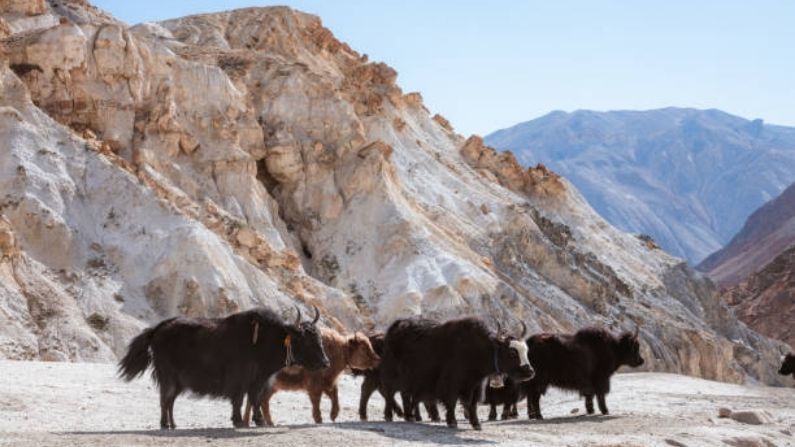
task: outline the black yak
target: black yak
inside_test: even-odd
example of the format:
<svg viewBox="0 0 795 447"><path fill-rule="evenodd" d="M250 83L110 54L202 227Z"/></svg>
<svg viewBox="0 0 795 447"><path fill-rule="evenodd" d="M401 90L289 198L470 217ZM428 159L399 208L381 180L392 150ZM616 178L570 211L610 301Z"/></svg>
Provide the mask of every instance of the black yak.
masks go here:
<svg viewBox="0 0 795 447"><path fill-rule="evenodd" d="M479 318L464 318L441 323L426 320L404 319L395 321L386 332L381 367L381 384L386 397L385 420L391 421L394 393L402 392L404 417L408 421L414 420L415 402L439 400L445 406L447 426L456 428L455 405L460 399L467 409L470 423L475 430L481 429L476 410L482 382L492 375L503 373L520 381L530 379L534 374L527 357L527 346L523 341L493 333Z"/></svg>
<svg viewBox="0 0 795 447"><path fill-rule="evenodd" d="M596 328L585 328L572 335L554 334L537 334L527 339L528 356L536 372L535 377L524 384L528 400L528 417L532 419L543 419L540 408L540 396L544 394L550 385L560 388L579 392L585 399L586 410L588 414L594 414L593 399L596 396L601 414L609 414L604 397L610 392L610 379L620 366L640 367L644 362L639 350L638 331L634 333L626 332L616 336L604 329Z"/></svg>
<svg viewBox="0 0 795 447"><path fill-rule="evenodd" d="M371 395L377 390L385 398L381 390L380 377L380 371L379 367L367 369L360 369L352 368L352 373L356 376L363 376L364 378L361 386L361 390L359 408L359 414L360 420L365 421L368 419L367 408ZM380 356L383 355L384 338L384 334L380 333L368 336L374 351ZM438 409L435 402L425 402L424 404L429 418L433 421L440 421ZM403 417L403 413L401 407L395 402L393 402L393 410L399 417ZM421 420L419 410L415 404L414 416L417 421Z"/></svg>
<svg viewBox="0 0 795 447"><path fill-rule="evenodd" d="M779 371L779 374L784 375L792 375L795 379L795 354L787 354L782 360L782 365Z"/></svg>
<svg viewBox="0 0 795 447"><path fill-rule="evenodd" d="M126 354L119 364L119 374L127 382L141 375L149 366L153 364L153 378L159 387L161 412L161 429L174 429L173 405L176 398L184 391L190 391L198 395L229 398L232 404L232 421L235 427L245 426L241 416L241 405L246 394L252 402L259 402L270 378L283 367L295 364L314 371L329 365L316 324L319 318L318 309L312 322L301 322L300 309L294 324L286 324L271 310L260 308L234 314L224 318L212 319L179 317L168 319L144 331L133 339ZM257 405L253 420L262 426L262 415Z"/></svg>

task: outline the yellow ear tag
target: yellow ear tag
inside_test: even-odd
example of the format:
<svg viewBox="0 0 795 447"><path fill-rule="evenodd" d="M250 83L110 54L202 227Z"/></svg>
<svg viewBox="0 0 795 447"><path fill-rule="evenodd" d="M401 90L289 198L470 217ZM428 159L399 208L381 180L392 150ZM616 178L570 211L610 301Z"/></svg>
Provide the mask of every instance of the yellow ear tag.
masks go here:
<svg viewBox="0 0 795 447"><path fill-rule="evenodd" d="M287 347L291 346L291 336L289 335L287 335L284 340L283 342L285 347Z"/></svg>

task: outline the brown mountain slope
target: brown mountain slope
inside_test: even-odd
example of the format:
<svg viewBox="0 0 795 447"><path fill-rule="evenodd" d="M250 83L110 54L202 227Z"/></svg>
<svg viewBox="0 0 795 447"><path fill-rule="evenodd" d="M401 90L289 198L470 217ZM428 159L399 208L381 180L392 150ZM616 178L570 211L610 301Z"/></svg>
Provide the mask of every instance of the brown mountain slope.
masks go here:
<svg viewBox="0 0 795 447"><path fill-rule="evenodd" d="M742 229L727 246L711 255L696 268L705 272L722 287L730 287L736 285L745 279L752 273L758 271L795 242L795 182L778 196L761 207L750 216Z"/></svg>
<svg viewBox="0 0 795 447"><path fill-rule="evenodd" d="M734 308L736 315L756 330L768 336L785 341L795 348L795 284L795 245L786 250L769 263L760 271L753 274L745 281L724 291L725 300Z"/></svg>

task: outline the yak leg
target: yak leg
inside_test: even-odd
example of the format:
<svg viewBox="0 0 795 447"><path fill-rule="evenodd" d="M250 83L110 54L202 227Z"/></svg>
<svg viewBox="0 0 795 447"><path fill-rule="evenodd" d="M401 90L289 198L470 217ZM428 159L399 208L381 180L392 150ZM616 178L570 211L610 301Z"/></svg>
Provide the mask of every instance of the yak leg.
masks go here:
<svg viewBox="0 0 795 447"><path fill-rule="evenodd" d="M528 403L527 407L528 413L528 419L543 419L543 417L540 408L540 391L532 387L528 392L528 397L527 395Z"/></svg>
<svg viewBox="0 0 795 447"><path fill-rule="evenodd" d="M585 397L585 401L586 413L590 415L594 413L593 400L594 395L592 394L586 394Z"/></svg>
<svg viewBox="0 0 795 447"><path fill-rule="evenodd" d="M453 428L457 428L457 423L455 415L455 409L457 400L455 397L451 398L448 397L443 400L443 404L445 408L446 412L446 422L448 427Z"/></svg>
<svg viewBox="0 0 795 447"><path fill-rule="evenodd" d="M384 420L388 422L393 422L393 411L396 407L396 403L394 400L394 395L389 392L382 392L385 401L384 412Z"/></svg>
<svg viewBox="0 0 795 447"><path fill-rule="evenodd" d="M428 416L431 421L438 422L440 421L440 417L437 405L435 400L427 400L423 402L423 403L428 415Z"/></svg>
<svg viewBox="0 0 795 447"><path fill-rule="evenodd" d="M599 409L602 414L605 415L609 414L606 404L605 398L605 394L601 393L597 394L597 400Z"/></svg>
<svg viewBox="0 0 795 447"><path fill-rule="evenodd" d="M471 425L474 430L482 430L481 425L478 418L477 409L479 395L477 386L469 392L467 401L467 405L469 410L469 420Z"/></svg>
<svg viewBox="0 0 795 447"><path fill-rule="evenodd" d="M174 429L175 427L173 419L173 408L174 402L178 393L178 387L168 381L161 381L160 392L161 417L160 424L162 429Z"/></svg>
<svg viewBox="0 0 795 447"><path fill-rule="evenodd" d="M417 410L415 407L413 400L413 395L408 392L401 392L402 405L404 410L404 420L410 422L415 420L415 413Z"/></svg>
<svg viewBox="0 0 795 447"><path fill-rule="evenodd" d="M246 400L242 418L244 424L248 425L251 419L252 405L252 400L251 395L248 395L247 399Z"/></svg>
<svg viewBox="0 0 795 447"><path fill-rule="evenodd" d="M412 414L414 421L418 422L422 422L422 418L420 408L420 402L418 399L414 399L412 403L413 405L413 411L412 409L413 414Z"/></svg>
<svg viewBox="0 0 795 447"><path fill-rule="evenodd" d="M496 404L492 403L489 403L490 407L488 418L489 421L493 421L497 419L497 413Z"/></svg>
<svg viewBox="0 0 795 447"><path fill-rule="evenodd" d="M175 424L173 413L174 403L176 398L182 391L180 387L177 387L172 398L170 400L168 407L168 414L170 427L172 430L177 428Z"/></svg>
<svg viewBox="0 0 795 447"><path fill-rule="evenodd" d="M261 405L260 405L263 418L266 425L270 426L274 425L271 414L270 409L270 400L275 393L275 391L271 388L267 388L263 393L261 399L260 398Z"/></svg>
<svg viewBox="0 0 795 447"><path fill-rule="evenodd" d="M507 420L511 418L512 416L512 404L509 400L509 402L503 404L503 408L501 416L501 420Z"/></svg>
<svg viewBox="0 0 795 447"><path fill-rule="evenodd" d="M511 410L510 415L511 419L515 419L518 418L518 406L517 402L514 402L511 406Z"/></svg>
<svg viewBox="0 0 795 447"><path fill-rule="evenodd" d="M366 376L361 386L361 391L359 407L359 414L360 420L365 421L367 420L367 407L369 400L371 396L377 388L377 383L368 376Z"/></svg>
<svg viewBox="0 0 795 447"><path fill-rule="evenodd" d="M244 428L248 426L248 424L244 422L241 413L241 407L243 403L244 397L244 393L239 393L232 397L231 401L232 407L232 423L235 428Z"/></svg>
<svg viewBox="0 0 795 447"><path fill-rule="evenodd" d="M314 389L309 391L309 396L312 406L312 415L315 423L322 424L322 416L320 410L320 403L322 395L322 391L314 390Z"/></svg>
<svg viewBox="0 0 795 447"><path fill-rule="evenodd" d="M332 421L335 421L338 415L340 410L338 394L338 388L335 384L331 389L327 390L326 395L331 399L332 407L331 405L330 417Z"/></svg>
<svg viewBox="0 0 795 447"><path fill-rule="evenodd" d="M261 408L259 403L262 401L262 390L255 390L253 389L249 391L247 398L243 418L244 425L247 426L252 419L256 426L260 427L264 425L264 422ZM252 410L253 408L253 418L251 417Z"/></svg>
<svg viewBox="0 0 795 447"><path fill-rule="evenodd" d="M393 420L393 412L399 417L404 417L404 412L396 401L394 396L394 392L387 392L382 389L380 391L385 400L384 417L385 421L390 422Z"/></svg>

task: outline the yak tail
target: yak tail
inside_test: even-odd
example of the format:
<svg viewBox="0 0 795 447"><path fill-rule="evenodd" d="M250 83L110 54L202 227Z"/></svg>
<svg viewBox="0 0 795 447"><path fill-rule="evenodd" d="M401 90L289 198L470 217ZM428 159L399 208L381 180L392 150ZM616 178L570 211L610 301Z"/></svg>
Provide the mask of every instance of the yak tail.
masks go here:
<svg viewBox="0 0 795 447"><path fill-rule="evenodd" d="M128 382L143 374L151 363L152 359L151 354L149 349L156 327L152 327L145 330L133 339L129 346L126 354L119 363L118 368L118 373L121 378Z"/></svg>

